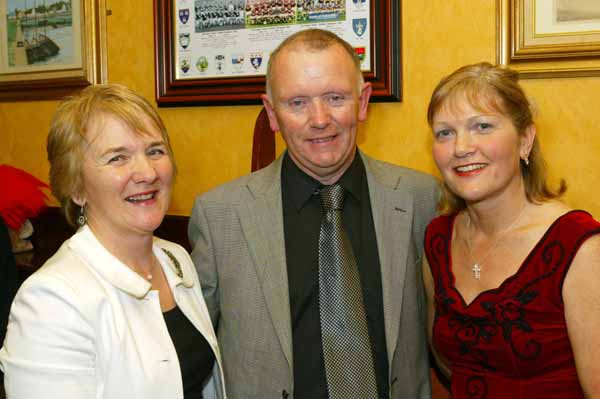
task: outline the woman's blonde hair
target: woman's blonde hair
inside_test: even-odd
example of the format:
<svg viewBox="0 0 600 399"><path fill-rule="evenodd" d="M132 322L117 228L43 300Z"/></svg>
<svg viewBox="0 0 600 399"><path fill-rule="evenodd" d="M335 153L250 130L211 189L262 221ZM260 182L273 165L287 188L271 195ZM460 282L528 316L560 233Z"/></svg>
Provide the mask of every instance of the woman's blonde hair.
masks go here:
<svg viewBox="0 0 600 399"><path fill-rule="evenodd" d="M428 122L431 127L435 116L444 107L452 108L458 98L465 98L473 108L481 110L493 110L506 116L511 120L519 135L523 135L528 127L534 125L531 105L518 82L519 78L518 72L510 69L494 66L488 63L478 63L461 67L440 81L434 90L429 103L427 115ZM522 161L520 165L521 174L523 178L526 196L528 201L536 203L559 197L566 191L566 183L562 179L558 188L554 190L549 187L547 181L547 168L542 154L537 135L536 134L528 159L528 163ZM439 205L440 213L447 214L457 212L465 208L466 204L464 200L456 195L444 184L442 197Z"/></svg>
<svg viewBox="0 0 600 399"><path fill-rule="evenodd" d="M95 129L103 117L112 117L122 122L138 135L148 135L148 124L160 132L168 150L168 154L175 171L175 163L172 149L166 128L156 109L144 98L127 87L116 84L101 85L89 86L76 95L67 98L60 104L53 117L47 141L47 154L50 165L50 185L52 192L59 202L67 220L72 226L76 226L76 222L80 212L80 206L73 202L73 198L80 196L84 193L84 182L82 176L84 147L87 142L88 134Z"/></svg>

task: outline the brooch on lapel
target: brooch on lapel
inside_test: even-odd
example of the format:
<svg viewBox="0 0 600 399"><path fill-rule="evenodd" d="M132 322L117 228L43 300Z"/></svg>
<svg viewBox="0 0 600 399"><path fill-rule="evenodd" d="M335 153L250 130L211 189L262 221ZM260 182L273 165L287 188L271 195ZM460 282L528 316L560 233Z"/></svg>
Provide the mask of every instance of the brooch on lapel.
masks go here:
<svg viewBox="0 0 600 399"><path fill-rule="evenodd" d="M179 262L172 252L164 248L161 248L165 254L169 257L175 269L176 273L179 278L182 278L182 273L181 266Z"/></svg>

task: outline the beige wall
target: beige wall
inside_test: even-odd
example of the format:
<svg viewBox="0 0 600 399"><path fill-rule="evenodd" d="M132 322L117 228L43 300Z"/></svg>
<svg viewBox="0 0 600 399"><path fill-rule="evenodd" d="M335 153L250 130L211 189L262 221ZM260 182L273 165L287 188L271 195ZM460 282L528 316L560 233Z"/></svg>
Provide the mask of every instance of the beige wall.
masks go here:
<svg viewBox="0 0 600 399"><path fill-rule="evenodd" d="M495 62L495 0L471 1L466 8L464 0L432 0L424 1L404 0L402 5L403 103L371 104L368 122L360 129L359 144L369 154L388 161L435 173L429 150L430 136L425 117L425 111L430 93L439 79L461 65L481 61ZM600 218L600 203L595 195L600 185L600 97L600 78L524 80L523 86L539 106L538 130L553 178L564 177L570 187L565 199L573 207L585 208ZM227 107L181 107L160 110L171 135L180 173L176 184L170 213L189 215L194 195L249 171L254 121L260 106L231 106ZM107 0L112 16L108 17L108 81L123 83L142 93L150 99L154 99L153 32L152 0ZM0 103L0 162L17 166L47 181L48 166L45 157L45 138L50 119L58 102Z"/></svg>

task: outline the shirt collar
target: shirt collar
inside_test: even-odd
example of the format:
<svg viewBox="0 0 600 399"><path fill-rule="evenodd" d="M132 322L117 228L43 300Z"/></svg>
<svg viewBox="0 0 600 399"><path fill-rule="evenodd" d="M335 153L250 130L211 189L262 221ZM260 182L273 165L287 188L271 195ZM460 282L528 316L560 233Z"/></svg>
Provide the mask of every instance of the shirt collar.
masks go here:
<svg viewBox="0 0 600 399"><path fill-rule="evenodd" d="M308 201L313 194L314 196L323 185L319 182L301 170L293 161L286 151L282 165L282 180L285 180L287 188L294 206L297 211L301 210ZM346 171L342 176L337 183L341 185L354 199L360 202L361 196L362 179L363 179L365 168L361 157L357 150L354 160Z"/></svg>
<svg viewBox="0 0 600 399"><path fill-rule="evenodd" d="M151 283L135 272L109 252L98 240L86 224L78 230L76 234L71 237L68 244L71 249L80 257L97 273L117 288L139 299L145 297L152 287ZM188 288L193 286L193 280L189 274L185 275L176 258L169 255L160 247L160 239L155 239L153 245L153 251L159 262L172 289L177 285L181 283Z"/></svg>
<svg viewBox="0 0 600 399"><path fill-rule="evenodd" d="M155 237L154 240L153 250L160 263L171 289L172 288L182 283L187 288L191 288L194 284L193 277L187 268L182 267L179 259L175 256L171 250L167 249L164 240Z"/></svg>
<svg viewBox="0 0 600 399"><path fill-rule="evenodd" d="M338 182L355 200L360 202L361 196L362 181L364 174L365 168L361 157L357 150L355 157L353 161L349 167L339 180Z"/></svg>

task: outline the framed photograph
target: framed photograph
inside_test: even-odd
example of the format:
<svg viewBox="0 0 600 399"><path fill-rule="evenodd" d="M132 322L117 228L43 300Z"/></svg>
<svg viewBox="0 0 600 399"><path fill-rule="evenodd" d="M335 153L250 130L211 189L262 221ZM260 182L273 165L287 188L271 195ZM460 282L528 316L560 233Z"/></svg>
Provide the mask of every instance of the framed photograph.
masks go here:
<svg viewBox="0 0 600 399"><path fill-rule="evenodd" d="M89 85L106 82L106 11L105 0L0 0L0 101L56 99Z"/></svg>
<svg viewBox="0 0 600 399"><path fill-rule="evenodd" d="M156 99L159 106L246 104L260 104L260 95L265 91L265 76L269 55L283 39L302 29L317 28L330 30L346 40L354 47L361 61L361 66L366 80L373 84L373 101L401 101L400 0L154 0L155 36Z"/></svg>
<svg viewBox="0 0 600 399"><path fill-rule="evenodd" d="M519 70L522 76L535 78L543 77L600 76L600 0L497 0L498 29L497 58L498 63Z"/></svg>

